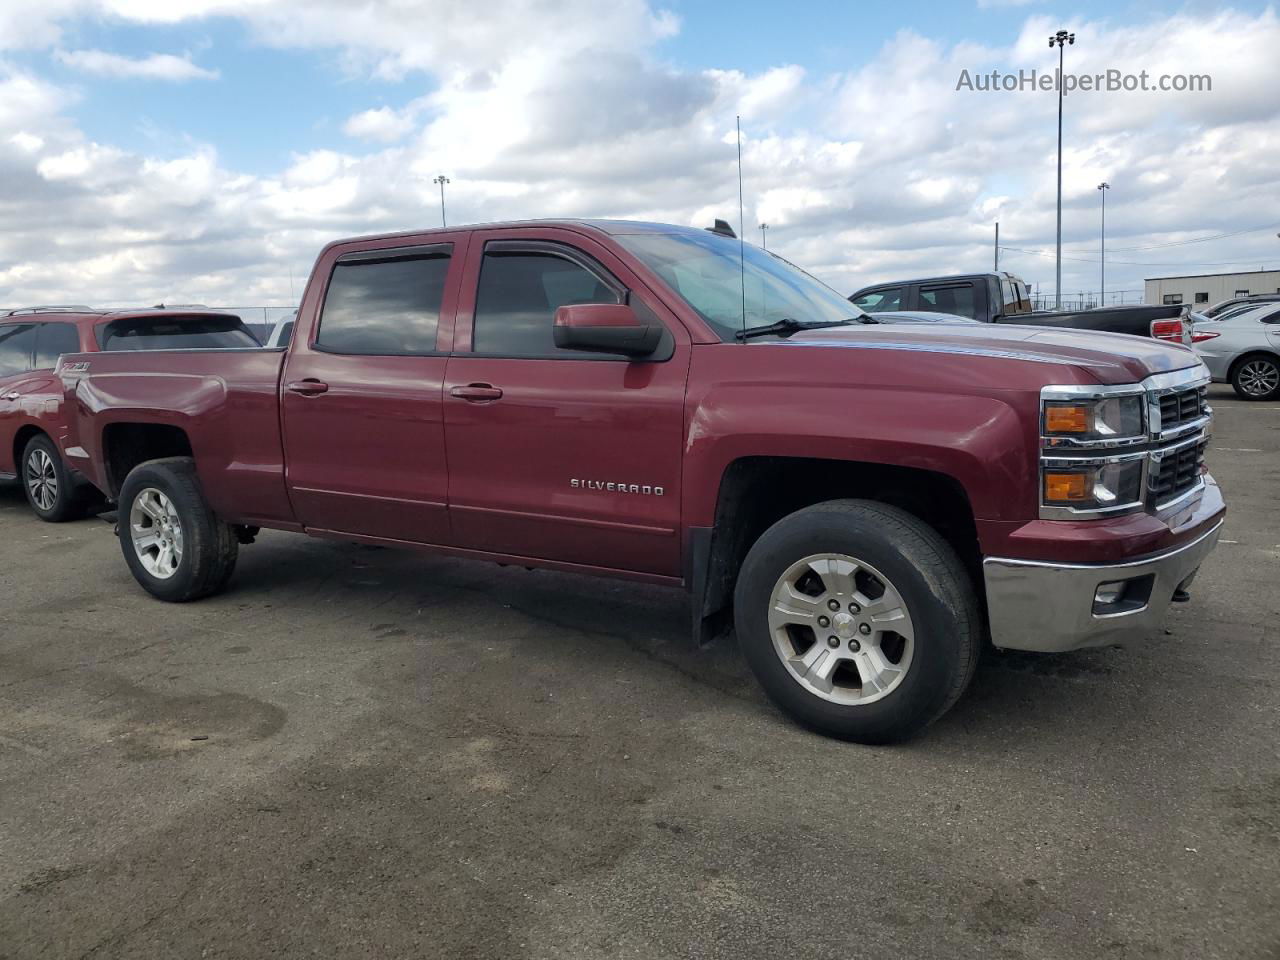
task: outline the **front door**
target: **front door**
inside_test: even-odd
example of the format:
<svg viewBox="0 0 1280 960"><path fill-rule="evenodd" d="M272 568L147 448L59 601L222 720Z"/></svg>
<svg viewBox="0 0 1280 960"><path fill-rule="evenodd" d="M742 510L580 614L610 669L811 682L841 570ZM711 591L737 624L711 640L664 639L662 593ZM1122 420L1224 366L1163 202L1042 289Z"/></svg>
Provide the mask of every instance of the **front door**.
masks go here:
<svg viewBox="0 0 1280 960"><path fill-rule="evenodd" d="M281 383L287 480L295 512L306 528L425 543L449 543L442 393L447 353L436 340L451 325L465 236L432 234L429 244L354 251L331 250L317 266L316 278L326 275L323 296L303 305Z"/></svg>
<svg viewBox="0 0 1280 960"><path fill-rule="evenodd" d="M489 552L669 576L680 575L679 515L684 395L690 356L689 338L677 320L608 249L580 234L532 227L474 234L461 296L455 350L448 363L444 395L450 511L457 544ZM669 332L655 358L642 360L559 349L553 341L553 315L561 304L628 302L641 314L657 318Z"/></svg>

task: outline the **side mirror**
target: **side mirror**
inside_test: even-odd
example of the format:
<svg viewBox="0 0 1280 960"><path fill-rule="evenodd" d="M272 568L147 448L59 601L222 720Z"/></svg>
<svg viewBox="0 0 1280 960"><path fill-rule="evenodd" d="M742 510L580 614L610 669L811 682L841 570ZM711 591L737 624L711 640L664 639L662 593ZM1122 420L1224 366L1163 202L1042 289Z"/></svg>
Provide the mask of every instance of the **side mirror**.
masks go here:
<svg viewBox="0 0 1280 960"><path fill-rule="evenodd" d="M664 330L660 325L643 323L629 304L572 304L558 307L554 320L554 342L558 348L597 352L618 353L634 357L643 357L652 354L661 343Z"/></svg>

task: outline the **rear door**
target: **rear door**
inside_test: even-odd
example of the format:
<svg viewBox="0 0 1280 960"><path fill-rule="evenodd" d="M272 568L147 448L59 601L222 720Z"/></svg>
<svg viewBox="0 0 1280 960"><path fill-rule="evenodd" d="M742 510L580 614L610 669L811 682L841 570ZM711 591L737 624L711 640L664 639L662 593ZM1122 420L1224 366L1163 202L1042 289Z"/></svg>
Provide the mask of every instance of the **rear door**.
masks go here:
<svg viewBox="0 0 1280 960"><path fill-rule="evenodd" d="M458 545L489 552L670 576L680 575L679 515L684 395L690 356L690 341L682 325L604 244L576 233L550 227L487 231L473 236L459 312L456 349L448 364L444 396L451 516ZM639 360L559 349L553 339L553 313L562 304L591 302L625 303L667 327L667 338L654 359Z"/></svg>
<svg viewBox="0 0 1280 960"><path fill-rule="evenodd" d="M974 281L966 280L919 285L918 306L920 310L960 315L975 319L985 319L985 298Z"/></svg>
<svg viewBox="0 0 1280 960"><path fill-rule="evenodd" d="M317 265L314 285L322 291L303 305L284 369L281 389L287 477L295 513L307 528L425 543L449 543L442 393L450 331L466 234L431 235L430 242L350 251L330 250Z"/></svg>

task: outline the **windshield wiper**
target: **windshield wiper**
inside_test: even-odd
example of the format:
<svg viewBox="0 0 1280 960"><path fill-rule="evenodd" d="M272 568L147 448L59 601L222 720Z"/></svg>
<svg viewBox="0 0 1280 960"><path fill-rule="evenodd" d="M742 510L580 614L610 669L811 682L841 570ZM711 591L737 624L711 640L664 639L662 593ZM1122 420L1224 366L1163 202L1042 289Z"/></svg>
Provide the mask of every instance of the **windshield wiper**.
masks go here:
<svg viewBox="0 0 1280 960"><path fill-rule="evenodd" d="M736 339L743 340L761 336L776 335L789 335L799 331L824 328L843 325L857 321L853 319L849 319L830 321L800 321L789 317L785 317L775 322L748 328L735 332Z"/></svg>

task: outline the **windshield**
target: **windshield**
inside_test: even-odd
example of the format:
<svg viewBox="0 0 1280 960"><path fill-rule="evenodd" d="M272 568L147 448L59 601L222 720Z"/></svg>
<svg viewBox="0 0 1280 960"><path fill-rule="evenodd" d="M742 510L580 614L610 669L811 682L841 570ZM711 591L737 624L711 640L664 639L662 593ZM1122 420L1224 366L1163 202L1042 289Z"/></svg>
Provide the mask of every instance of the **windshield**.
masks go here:
<svg viewBox="0 0 1280 960"><path fill-rule="evenodd" d="M669 234L652 233L621 235L615 239L650 267L706 321L724 341L731 341L743 327L743 296L745 287L745 327L754 327L789 319L806 323L828 323L866 316L863 312L831 288L778 256L746 244L739 267L740 245L738 240L709 233Z"/></svg>

